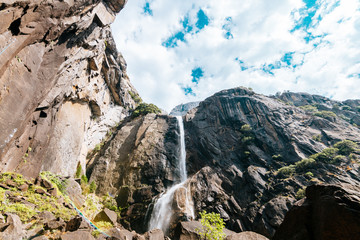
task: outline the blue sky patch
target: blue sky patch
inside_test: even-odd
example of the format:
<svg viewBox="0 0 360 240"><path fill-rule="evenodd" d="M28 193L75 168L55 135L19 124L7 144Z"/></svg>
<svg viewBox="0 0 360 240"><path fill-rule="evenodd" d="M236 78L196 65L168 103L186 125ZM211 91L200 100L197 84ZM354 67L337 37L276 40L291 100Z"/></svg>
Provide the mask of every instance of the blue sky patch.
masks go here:
<svg viewBox="0 0 360 240"><path fill-rule="evenodd" d="M196 23L195 26L199 29L197 30L202 30L205 26L209 25L210 20L203 10L201 9L200 9L197 14L197 18L198 18Z"/></svg>
<svg viewBox="0 0 360 240"><path fill-rule="evenodd" d="M303 0L303 1L306 5L307 8L310 8L316 5L317 0Z"/></svg>
<svg viewBox="0 0 360 240"><path fill-rule="evenodd" d="M280 61L276 61L273 65L272 63L270 64L264 64L261 69L263 72L271 75L274 76L274 74L273 70L278 69L282 68L281 67L281 63Z"/></svg>
<svg viewBox="0 0 360 240"><path fill-rule="evenodd" d="M283 57L281 59L282 62L286 63L287 67L288 66L292 65L293 56L294 52L288 52L286 53L285 53Z"/></svg>
<svg viewBox="0 0 360 240"><path fill-rule="evenodd" d="M235 62L236 60L239 64L241 69L241 71L244 71L250 68L245 64L245 62L237 57L236 59L235 57Z"/></svg>
<svg viewBox="0 0 360 240"><path fill-rule="evenodd" d="M196 95L195 93L194 93L192 88L190 87L182 87L182 91L183 90L185 95L197 96Z"/></svg>
<svg viewBox="0 0 360 240"><path fill-rule="evenodd" d="M195 67L192 71L192 75L191 73L192 78L192 82L198 84L201 77L202 78L204 76L204 72L202 68L198 67L196 69Z"/></svg>
<svg viewBox="0 0 360 240"><path fill-rule="evenodd" d="M153 16L153 12L151 8L150 7L150 3L147 1L144 6L143 8L143 12L146 16L147 15Z"/></svg>

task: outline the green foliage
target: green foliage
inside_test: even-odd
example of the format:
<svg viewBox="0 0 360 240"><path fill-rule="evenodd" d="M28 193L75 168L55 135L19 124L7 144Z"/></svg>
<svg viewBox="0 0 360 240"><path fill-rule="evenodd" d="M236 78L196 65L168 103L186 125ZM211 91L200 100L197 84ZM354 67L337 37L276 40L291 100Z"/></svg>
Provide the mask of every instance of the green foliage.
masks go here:
<svg viewBox="0 0 360 240"><path fill-rule="evenodd" d="M335 164L339 164L343 162L346 162L347 160L346 156L340 155L336 155L338 156L335 156L331 163Z"/></svg>
<svg viewBox="0 0 360 240"><path fill-rule="evenodd" d="M240 130L242 130L240 131L247 133L245 132L250 132L252 129L250 125L248 124L244 124L245 125L242 125Z"/></svg>
<svg viewBox="0 0 360 240"><path fill-rule="evenodd" d="M46 179L55 184L59 191L63 194L65 194L66 189L67 185L67 183L66 179L62 179L58 176L50 172L44 171L46 172L41 172L40 175L42 178Z"/></svg>
<svg viewBox="0 0 360 240"><path fill-rule="evenodd" d="M286 166L279 169L276 174L278 176L281 178L284 178L292 176L295 172L295 166L293 165L289 165L291 166Z"/></svg>
<svg viewBox="0 0 360 240"><path fill-rule="evenodd" d="M314 174L313 173L309 171L310 172L305 173L305 177L306 176L310 178L313 178L314 176Z"/></svg>
<svg viewBox="0 0 360 240"><path fill-rule="evenodd" d="M86 175L82 175L81 178L80 182L81 180L81 184L88 184L88 179Z"/></svg>
<svg viewBox="0 0 360 240"><path fill-rule="evenodd" d="M199 213L201 217L200 221L202 225L202 229L197 229L198 234L199 234L201 239L208 240L220 240L224 239L225 235L223 231L225 224L223 220L220 216L220 214L214 213L208 213L205 211Z"/></svg>
<svg viewBox="0 0 360 240"><path fill-rule="evenodd" d="M335 118L336 118L336 114L334 112L330 111L317 111L319 112L315 112L314 115L319 117L324 118L331 121Z"/></svg>
<svg viewBox="0 0 360 240"><path fill-rule="evenodd" d="M344 140L335 144L334 147L338 149L340 154L347 156L352 153L356 151L358 147L358 146L355 142L348 140Z"/></svg>
<svg viewBox="0 0 360 240"><path fill-rule="evenodd" d="M321 138L323 137L321 136L323 135L320 134L312 136L312 138L313 140L318 142L322 142Z"/></svg>
<svg viewBox="0 0 360 240"><path fill-rule="evenodd" d="M138 94L131 91L128 91L128 92L133 100L136 102L134 103L138 103L137 104L142 102L142 100L140 96Z"/></svg>
<svg viewBox="0 0 360 240"><path fill-rule="evenodd" d="M80 178L80 177L82 173L82 169L81 164L78 164L75 175L76 178Z"/></svg>
<svg viewBox="0 0 360 240"><path fill-rule="evenodd" d="M305 197L305 188L301 188L303 189L299 189L296 194L296 196L295 196L297 200L299 200Z"/></svg>
<svg viewBox="0 0 360 240"><path fill-rule="evenodd" d="M315 166L316 162L314 159L310 158L308 159L303 159L295 163L295 168L296 172L302 172L309 169L313 168Z"/></svg>
<svg viewBox="0 0 360 240"><path fill-rule="evenodd" d="M91 233L93 237L98 238L100 236L101 232L99 230L95 230Z"/></svg>
<svg viewBox="0 0 360 240"><path fill-rule="evenodd" d="M282 155L280 154L276 154L278 155L273 155L272 158L274 160L281 160L282 159Z"/></svg>
<svg viewBox="0 0 360 240"><path fill-rule="evenodd" d="M94 193L96 191L97 187L96 183L93 181L92 180L90 184L89 191L90 193Z"/></svg>
<svg viewBox="0 0 360 240"><path fill-rule="evenodd" d="M155 105L154 104L140 103L133 112L132 115L132 117L137 117L141 115L145 115L151 113L160 114L161 112L161 110Z"/></svg>
<svg viewBox="0 0 360 240"><path fill-rule="evenodd" d="M315 106L309 105L303 105L305 106L300 106L300 108L304 110L306 112L313 113L318 111L318 110Z"/></svg>
<svg viewBox="0 0 360 240"><path fill-rule="evenodd" d="M254 139L254 137L250 136L245 136L241 139L242 143L247 144L253 141Z"/></svg>
<svg viewBox="0 0 360 240"><path fill-rule="evenodd" d="M113 224L109 222L103 221L97 221L99 222L95 222L96 226L100 229L105 230L109 229L113 227Z"/></svg>
<svg viewBox="0 0 360 240"><path fill-rule="evenodd" d="M21 220L21 221L26 222L33 216L36 214L36 211L32 208L22 203L14 203L10 204L5 204L0 207L0 211L6 212L9 213L13 213L19 216Z"/></svg>
<svg viewBox="0 0 360 240"><path fill-rule="evenodd" d="M104 196L103 196L102 200L101 204L102 203L104 207L114 211L117 211L118 209L116 200L108 194Z"/></svg>
<svg viewBox="0 0 360 240"><path fill-rule="evenodd" d="M312 158L317 161L319 161L325 163L331 163L333 159L337 156L338 152L338 149L336 148L326 148L321 152L310 156L310 158Z"/></svg>

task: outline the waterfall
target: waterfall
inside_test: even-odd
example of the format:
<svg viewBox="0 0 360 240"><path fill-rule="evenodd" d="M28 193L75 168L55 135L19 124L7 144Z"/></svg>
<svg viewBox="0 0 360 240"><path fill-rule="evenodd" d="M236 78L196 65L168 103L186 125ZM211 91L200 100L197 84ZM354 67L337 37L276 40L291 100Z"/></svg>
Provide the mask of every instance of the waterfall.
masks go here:
<svg viewBox="0 0 360 240"><path fill-rule="evenodd" d="M178 157L178 167L180 174L180 182L173 186L160 196L160 197L156 202L153 209L150 219L149 226L149 230L156 229L161 229L165 234L168 230L174 210L172 205L175 193L179 191L184 191L185 197L185 206L184 212L186 212L190 217L194 218L194 213L193 206L190 204L191 200L190 191L183 185L187 179L186 162L186 155L185 138L183 121L182 116L176 116L179 127L180 133L180 153ZM181 209L182 207L178 205L177 208Z"/></svg>

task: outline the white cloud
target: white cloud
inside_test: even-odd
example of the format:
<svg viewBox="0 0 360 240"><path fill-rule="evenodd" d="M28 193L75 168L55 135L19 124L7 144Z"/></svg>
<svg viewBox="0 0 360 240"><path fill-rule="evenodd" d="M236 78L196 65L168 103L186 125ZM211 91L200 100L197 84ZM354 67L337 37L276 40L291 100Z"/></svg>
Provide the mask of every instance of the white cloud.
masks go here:
<svg viewBox="0 0 360 240"><path fill-rule="evenodd" d="M133 83L145 101L154 103L168 111L177 104L195 100L201 100L222 89L240 86L252 87L257 92L269 94L284 90L301 91L325 95L336 99L359 98L360 88L355 87L360 73L360 16L359 12L360 4L357 0L340 0L338 6L334 8L335 0L321 0L317 12L312 18L317 24L307 29L308 33L303 29L291 31L303 17L305 4L300 0L272 0L225 0L220 2L213 0L187 0L181 1L159 0L150 0L150 7L154 16L143 14L144 0L139 1L129 1L112 26L118 48L123 54L128 63L128 73ZM210 19L210 24L197 33L193 32L185 35L186 42L177 41L177 47L168 49L161 45L167 39L183 29L181 20L188 16L191 25L195 25L200 7ZM261 70L264 65L279 63L284 54L293 52L291 62L297 68L287 67L283 62L281 68L271 70L273 75ZM192 82L191 71L196 67L201 67L205 72L198 84ZM233 38L227 39L223 35L227 32L222 28L231 16L229 27ZM184 95L183 87L191 87L196 95ZM325 35L306 42L304 39L309 33L315 36ZM236 58L243 61L248 68L243 72ZM317 22L320 16L321 21Z"/></svg>

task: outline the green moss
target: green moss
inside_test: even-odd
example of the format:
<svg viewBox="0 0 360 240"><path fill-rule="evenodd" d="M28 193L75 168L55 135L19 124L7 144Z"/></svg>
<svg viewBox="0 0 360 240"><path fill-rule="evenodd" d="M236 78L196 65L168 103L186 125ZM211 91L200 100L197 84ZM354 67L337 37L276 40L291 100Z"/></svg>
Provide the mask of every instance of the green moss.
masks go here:
<svg viewBox="0 0 360 240"><path fill-rule="evenodd" d="M103 221L97 221L99 222L95 222L95 224L98 228L102 230L106 230L112 228L113 226L113 224L109 222Z"/></svg>
<svg viewBox="0 0 360 240"><path fill-rule="evenodd" d="M13 213L19 216L22 222L28 222L32 216L36 215L36 211L32 208L24 204L20 203L10 203L8 204L2 204L0 207L0 211L8 213Z"/></svg>
<svg viewBox="0 0 360 240"><path fill-rule="evenodd" d="M80 177L82 173L82 169L81 164L78 164L77 169L75 175L76 178L80 178Z"/></svg>
<svg viewBox="0 0 360 240"><path fill-rule="evenodd" d="M90 184L89 191L90 193L94 193L96 190L97 186L95 182L93 180Z"/></svg>

